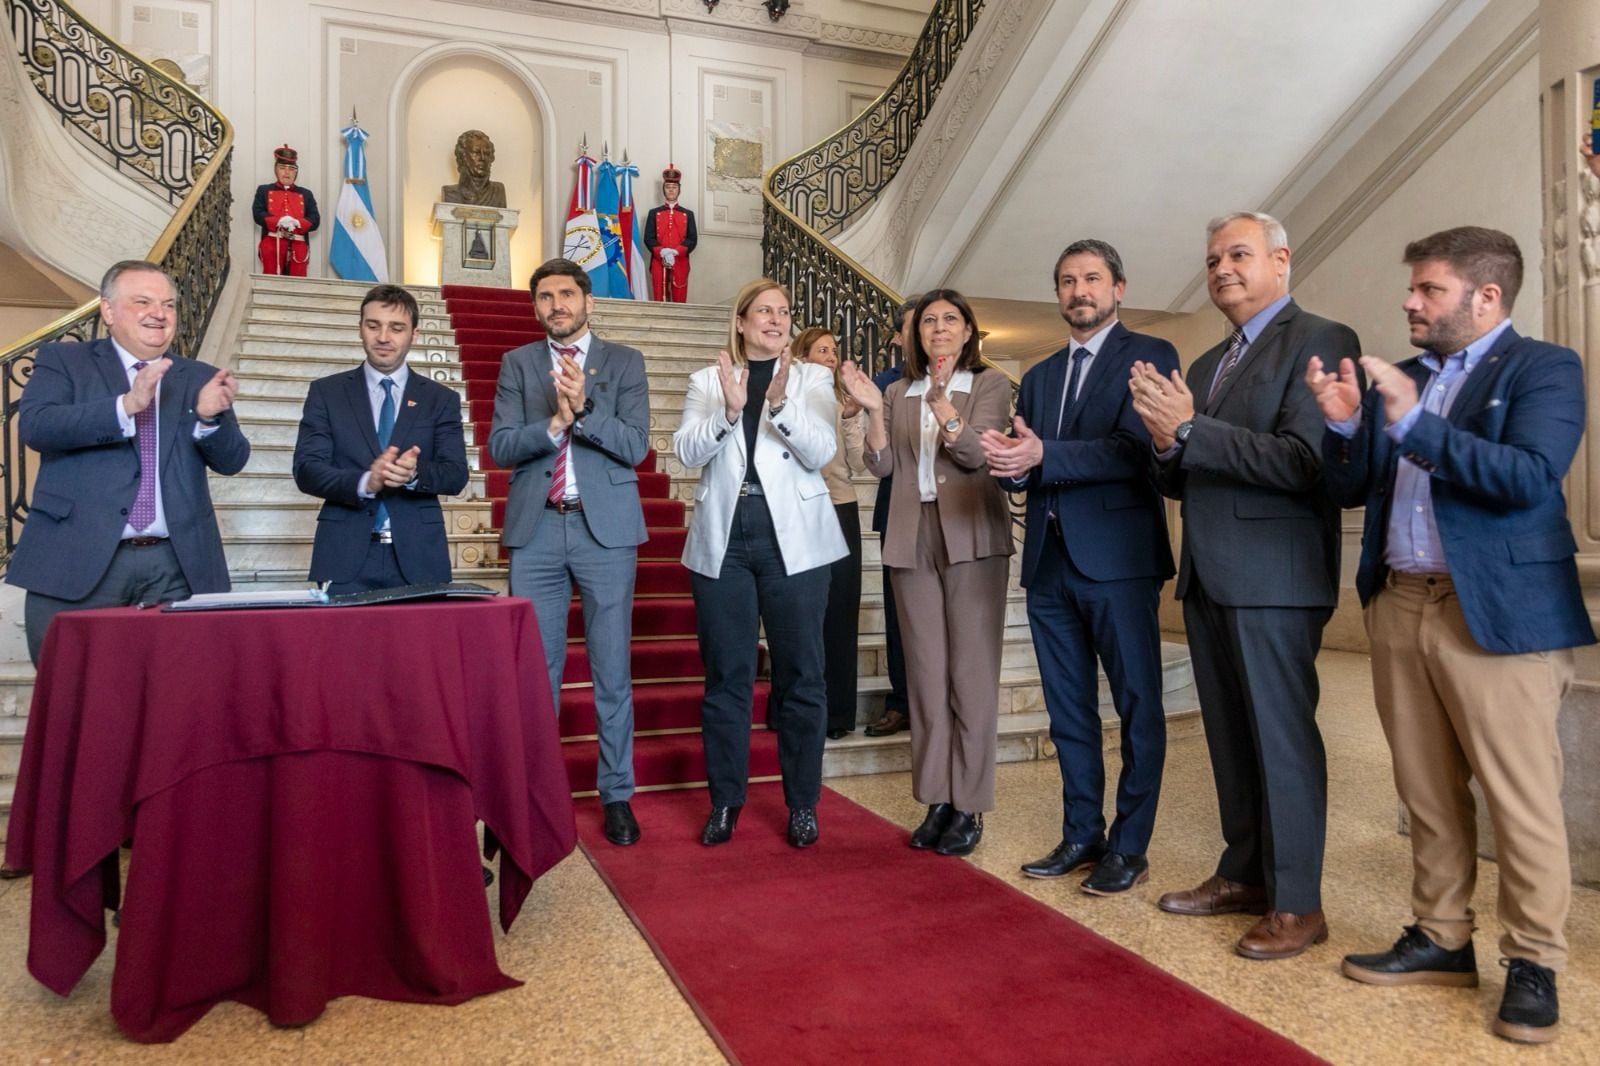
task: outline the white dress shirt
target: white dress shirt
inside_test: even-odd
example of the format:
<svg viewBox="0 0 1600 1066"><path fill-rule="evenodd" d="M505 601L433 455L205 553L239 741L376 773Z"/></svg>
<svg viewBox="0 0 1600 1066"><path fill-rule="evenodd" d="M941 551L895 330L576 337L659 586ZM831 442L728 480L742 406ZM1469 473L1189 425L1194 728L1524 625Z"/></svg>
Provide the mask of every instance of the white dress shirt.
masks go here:
<svg viewBox="0 0 1600 1066"><path fill-rule="evenodd" d="M565 347L575 347L579 350L573 358L578 365L581 371L585 368L587 355L593 336L592 331L586 329L581 337L564 341L547 341L551 370L560 369L560 356L555 350L555 345L559 344ZM565 484L564 499L569 500L577 499L579 495L576 470L569 450L568 460L565 470ZM558 449L570 434L570 429L559 434L549 434ZM582 412L574 412L580 419Z"/></svg>
<svg viewBox="0 0 1600 1066"><path fill-rule="evenodd" d="M918 484L921 502L931 502L937 500L937 480L934 472L936 451L939 445L942 426L930 405L924 402L920 404L922 411L917 469ZM947 396L971 392L973 377L971 371L963 369L954 373L945 389ZM929 379L925 377L911 382L905 394L907 398L923 396L928 391Z"/></svg>

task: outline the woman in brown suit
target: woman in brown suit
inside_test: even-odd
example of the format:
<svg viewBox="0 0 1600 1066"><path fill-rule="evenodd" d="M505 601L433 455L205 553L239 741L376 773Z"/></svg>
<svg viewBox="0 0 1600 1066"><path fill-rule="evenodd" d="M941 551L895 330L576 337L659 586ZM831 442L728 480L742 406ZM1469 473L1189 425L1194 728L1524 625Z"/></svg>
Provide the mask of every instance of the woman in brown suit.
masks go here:
<svg viewBox="0 0 1600 1066"><path fill-rule="evenodd" d="M1009 424L1010 386L1004 375L981 364L977 323L964 297L950 289L926 293L917 305L904 378L880 394L865 374L847 362L841 369L846 388L869 415L865 449L867 468L880 477L892 475L889 532L881 548L883 561L889 566L908 664L914 795L929 807L925 820L910 836L910 845L953 856L969 854L982 836L982 812L993 809L1000 664L1009 555L1015 550L1003 492L989 472L979 440L985 430L1005 431Z"/></svg>

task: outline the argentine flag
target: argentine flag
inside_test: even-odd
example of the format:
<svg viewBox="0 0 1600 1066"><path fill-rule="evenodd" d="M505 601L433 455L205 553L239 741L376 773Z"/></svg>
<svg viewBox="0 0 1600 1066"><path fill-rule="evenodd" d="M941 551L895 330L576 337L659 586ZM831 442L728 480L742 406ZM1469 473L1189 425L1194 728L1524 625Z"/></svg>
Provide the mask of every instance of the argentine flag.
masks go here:
<svg viewBox="0 0 1600 1066"><path fill-rule="evenodd" d="M619 219L624 250L624 262L632 298L636 300L650 300L652 296L648 264L643 249L641 222L636 213L632 190L632 182L640 173L638 166L630 163L624 151L623 163L616 168L619 184Z"/></svg>
<svg viewBox="0 0 1600 1066"><path fill-rule="evenodd" d="M369 189L367 184L364 144L369 134L358 125L353 114L351 125L341 131L346 147L344 159L344 180L337 205L334 229L330 245L330 265L340 277L351 280L388 282L389 275L383 242L374 219Z"/></svg>

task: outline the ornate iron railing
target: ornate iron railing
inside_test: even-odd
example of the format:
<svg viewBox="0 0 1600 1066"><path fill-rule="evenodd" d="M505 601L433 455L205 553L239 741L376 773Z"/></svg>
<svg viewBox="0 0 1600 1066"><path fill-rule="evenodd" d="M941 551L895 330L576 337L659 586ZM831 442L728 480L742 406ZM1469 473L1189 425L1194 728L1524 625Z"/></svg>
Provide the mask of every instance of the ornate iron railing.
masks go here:
<svg viewBox="0 0 1600 1066"><path fill-rule="evenodd" d="M179 324L173 350L192 355L202 342L228 275L233 127L224 117L190 89L132 55L60 0L4 0L18 56L40 94L61 116L64 123L120 171L159 189L178 208L146 257L166 268L178 282ZM28 507L28 470L15 427L17 408L40 346L54 341L95 339L103 334L97 300L93 300L0 351L0 477L5 517L0 564L9 557Z"/></svg>
<svg viewBox="0 0 1600 1066"><path fill-rule="evenodd" d="M770 192L807 226L826 237L835 235L894 177L925 120L984 6L984 0L938 0L903 69L892 84L860 115L834 135L776 166L767 181Z"/></svg>

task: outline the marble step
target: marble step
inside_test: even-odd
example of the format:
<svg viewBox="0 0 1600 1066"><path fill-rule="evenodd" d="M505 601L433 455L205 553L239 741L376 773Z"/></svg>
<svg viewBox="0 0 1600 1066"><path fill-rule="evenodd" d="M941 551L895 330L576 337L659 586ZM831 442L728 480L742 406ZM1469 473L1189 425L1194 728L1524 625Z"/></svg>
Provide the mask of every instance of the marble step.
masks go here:
<svg viewBox="0 0 1600 1066"><path fill-rule="evenodd" d="M302 495L298 501L264 506L256 502L214 502L214 508L223 537L285 536L290 535L302 536L309 541L315 534L317 515L322 506L322 500ZM492 503L487 500L465 500L457 498L441 499L447 529L456 534L498 533L489 528Z"/></svg>
<svg viewBox="0 0 1600 1066"><path fill-rule="evenodd" d="M300 412L300 405L296 405L293 418L269 418L253 417L241 414L240 421L241 428L254 449L271 446L285 446L292 449L297 440ZM478 445L476 424L469 420L462 423L465 442L469 449Z"/></svg>
<svg viewBox="0 0 1600 1066"><path fill-rule="evenodd" d="M332 340L326 341L287 337L252 335L241 336L234 345L235 356L260 355L308 355L326 358L339 352L341 365L346 369L358 365L365 357L359 336L352 333L348 340ZM415 344L408 356L408 362L428 362L432 361L459 363L459 348L453 343Z"/></svg>
<svg viewBox="0 0 1600 1066"><path fill-rule="evenodd" d="M365 360L358 349L355 359L347 359L344 351L330 349L327 354L283 353L238 355L232 369L242 383L262 376L276 378L299 379L307 388L314 380L360 368ZM407 358L407 369L430 380L448 384L457 384L464 380L463 369L460 363L452 360L427 358L414 351Z"/></svg>
<svg viewBox="0 0 1600 1066"><path fill-rule="evenodd" d="M296 572L303 576L309 572L312 552L312 536L292 533L279 535L261 534L224 535L222 539L230 571L236 570L251 573L267 571ZM498 558L498 532L460 533L452 532L446 535L452 568L474 568L482 566L492 557Z"/></svg>
<svg viewBox="0 0 1600 1066"><path fill-rule="evenodd" d="M308 328L352 335L357 334L359 327L359 308L354 302L333 304L325 302L309 304L267 293L265 300L261 295L253 297L241 326L242 333L262 328L270 333L280 327ZM440 303L436 312L431 313L425 308L420 309L417 327L419 334L449 334L452 328L450 319ZM320 332L308 336L322 336Z"/></svg>
<svg viewBox="0 0 1600 1066"><path fill-rule="evenodd" d="M251 279L254 299L284 299L298 306L313 306L330 302L337 306L353 303L358 308L360 299L371 287L369 283L327 278L293 278L256 274ZM726 306L715 304L665 304L652 302L601 298L596 300L596 318L606 316L643 321L665 320L726 324L729 311ZM424 314L444 305L442 293L439 287L408 285L407 289L418 300Z"/></svg>
<svg viewBox="0 0 1600 1066"><path fill-rule="evenodd" d="M858 717L858 732L840 739L828 741L824 751L823 776L827 778L908 771L911 767L910 733L904 732L881 738L866 737L859 727L862 723ZM1003 715L999 718L996 761L1003 763L1055 758L1055 751L1049 735L1048 714L1042 710ZM1164 694L1163 700L1169 741L1203 735L1197 697L1192 686ZM1114 713L1108 715L1102 706L1102 748L1109 753L1120 749L1120 725Z"/></svg>
<svg viewBox="0 0 1600 1066"><path fill-rule="evenodd" d="M259 472L248 466L243 472L231 476L211 475L209 479L210 493L215 504L256 502L265 505L300 502L309 498L299 490L292 478L282 473ZM468 486L458 498L466 500L480 500L486 498L484 478L481 472L474 472L469 477Z"/></svg>
<svg viewBox="0 0 1600 1066"><path fill-rule="evenodd" d="M292 475L293 444L268 444L252 439L252 448L247 470L253 473L276 473L287 477ZM467 464L470 471L480 470L480 457L479 448L469 446L466 450Z"/></svg>
<svg viewBox="0 0 1600 1066"><path fill-rule="evenodd" d="M310 382L306 379L256 377L241 379L239 392L234 403L235 414L242 424L264 421L281 422L292 421L297 424L301 416ZM462 416L464 421L471 417L463 384L444 383L462 395Z"/></svg>

